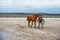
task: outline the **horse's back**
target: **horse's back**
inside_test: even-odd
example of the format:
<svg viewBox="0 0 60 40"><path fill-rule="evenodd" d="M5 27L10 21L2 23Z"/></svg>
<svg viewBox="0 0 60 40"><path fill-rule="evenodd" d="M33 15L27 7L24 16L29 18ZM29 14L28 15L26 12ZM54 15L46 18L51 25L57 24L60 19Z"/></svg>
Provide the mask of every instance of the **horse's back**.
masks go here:
<svg viewBox="0 0 60 40"><path fill-rule="evenodd" d="M34 21L35 20L35 16L33 15L27 15L27 20L30 21Z"/></svg>

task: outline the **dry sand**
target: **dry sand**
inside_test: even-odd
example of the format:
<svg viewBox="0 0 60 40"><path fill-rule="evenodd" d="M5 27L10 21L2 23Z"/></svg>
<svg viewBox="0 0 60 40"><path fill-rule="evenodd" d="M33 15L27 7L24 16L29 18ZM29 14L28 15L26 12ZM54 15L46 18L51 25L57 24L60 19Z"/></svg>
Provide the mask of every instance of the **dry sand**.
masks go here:
<svg viewBox="0 0 60 40"><path fill-rule="evenodd" d="M60 40L60 18L44 18L45 22L44 27L44 29L40 29L36 28L37 29L33 28L28 28L26 18L0 18L0 40ZM38 21L37 24L38 26Z"/></svg>

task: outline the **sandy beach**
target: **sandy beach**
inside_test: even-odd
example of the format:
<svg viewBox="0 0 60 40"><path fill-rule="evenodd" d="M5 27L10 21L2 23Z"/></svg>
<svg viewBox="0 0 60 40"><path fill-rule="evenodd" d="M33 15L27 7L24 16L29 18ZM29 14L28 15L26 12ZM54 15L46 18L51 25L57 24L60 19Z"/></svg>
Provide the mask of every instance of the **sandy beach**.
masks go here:
<svg viewBox="0 0 60 40"><path fill-rule="evenodd" d="M33 28L30 28L26 25L28 25L27 22L26 18L0 18L0 40L60 40L60 18L43 18L45 22L44 25L44 29L40 29L36 28L37 29ZM38 27L38 22L36 23L37 25Z"/></svg>

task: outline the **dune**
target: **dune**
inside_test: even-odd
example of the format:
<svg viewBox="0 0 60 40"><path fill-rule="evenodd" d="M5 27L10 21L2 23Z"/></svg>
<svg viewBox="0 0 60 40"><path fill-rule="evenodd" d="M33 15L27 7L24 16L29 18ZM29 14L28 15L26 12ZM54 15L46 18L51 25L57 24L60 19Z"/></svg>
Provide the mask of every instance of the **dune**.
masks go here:
<svg viewBox="0 0 60 40"><path fill-rule="evenodd" d="M0 18L0 40L60 40L60 30L59 32L60 28L60 18L43 18L45 22L44 25L44 29L40 29L36 28L37 29L33 28L30 28L26 25L28 25L27 22L26 18ZM37 24L38 27L38 20L36 24Z"/></svg>

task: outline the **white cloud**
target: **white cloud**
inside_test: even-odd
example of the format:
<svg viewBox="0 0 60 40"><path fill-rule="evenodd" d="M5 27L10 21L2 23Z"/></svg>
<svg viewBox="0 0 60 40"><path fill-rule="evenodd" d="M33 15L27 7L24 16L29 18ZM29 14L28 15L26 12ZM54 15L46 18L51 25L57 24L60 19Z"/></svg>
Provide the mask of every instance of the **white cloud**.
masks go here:
<svg viewBox="0 0 60 40"><path fill-rule="evenodd" d="M0 2L0 6L12 6L12 0L1 0Z"/></svg>
<svg viewBox="0 0 60 40"><path fill-rule="evenodd" d="M0 3L0 5L8 6L6 5L11 6L27 6L38 7L49 6L60 5L60 0L1 0Z"/></svg>
<svg viewBox="0 0 60 40"><path fill-rule="evenodd" d="M47 6L47 7L56 6L60 6L60 0L15 0L17 1L14 0L14 4L12 5L17 6L23 6L27 7L28 6L33 8L37 8Z"/></svg>
<svg viewBox="0 0 60 40"><path fill-rule="evenodd" d="M34 9L41 9L41 8L45 8L47 9L52 7L60 7L60 0L0 0L0 8L4 9L3 8L7 8L6 10L10 9L10 8L12 9L13 8L13 10L19 11L20 10L20 11L24 11L25 12L26 10L31 10L32 9L34 10ZM1 6L3 6L2 8ZM8 7L10 7L8 8ZM11 7L13 7L11 8ZM1 10L1 9L0 9ZM43 10L43 9L42 10Z"/></svg>

